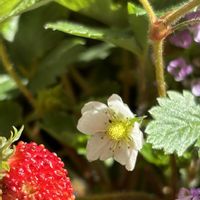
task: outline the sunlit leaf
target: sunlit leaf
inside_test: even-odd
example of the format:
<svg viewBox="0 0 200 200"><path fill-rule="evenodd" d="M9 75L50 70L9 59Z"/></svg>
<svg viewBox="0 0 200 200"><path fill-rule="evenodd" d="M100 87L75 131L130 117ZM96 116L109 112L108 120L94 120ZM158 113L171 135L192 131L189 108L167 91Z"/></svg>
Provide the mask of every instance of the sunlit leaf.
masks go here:
<svg viewBox="0 0 200 200"><path fill-rule="evenodd" d="M102 22L108 25L115 26L125 27L128 23L127 17L126 2L122 3L116 2L118 1L108 0L61 0L57 0L57 2L66 7L69 9L87 16Z"/></svg>
<svg viewBox="0 0 200 200"><path fill-rule="evenodd" d="M32 9L38 7L47 3L51 1L51 0L18 0L1 0L0 3L0 22L1 22L8 18L12 16L17 15L30 9Z"/></svg>
<svg viewBox="0 0 200 200"><path fill-rule="evenodd" d="M11 42L13 41L16 33L18 29L19 16L14 16L16 17L13 17L5 21L4 23L0 24L0 32L5 39Z"/></svg>
<svg viewBox="0 0 200 200"><path fill-rule="evenodd" d="M10 78L10 76L3 74L5 75L0 75L0 100L2 100L6 99L10 97L9 92L12 90L17 88L16 84L14 80Z"/></svg>
<svg viewBox="0 0 200 200"><path fill-rule="evenodd" d="M133 34L138 44L143 52L144 52L147 47L148 43L148 19L145 10L140 7L137 6L132 3L128 3L128 4L129 22L133 32Z"/></svg>
<svg viewBox="0 0 200 200"><path fill-rule="evenodd" d="M153 148L158 149L164 149L165 153L171 153L176 152L180 156L193 144L200 138L200 106L195 103L194 96L190 92L184 91L183 95L177 92L171 91L167 93L169 97L162 98L158 98L158 104L160 105L154 107L149 111L153 118L153 119L148 125L146 129L147 135L148 133L147 142L152 144Z"/></svg>
<svg viewBox="0 0 200 200"><path fill-rule="evenodd" d="M93 39L95 39L111 43L119 47L124 48L131 51L136 54L137 54L141 53L141 49L138 46L132 33L128 30L121 30L113 28L113 29L100 28L96 28L83 25L79 24L77 24L65 21L66 22L62 21L63 22L50 23L45 26L47 29L49 28L53 30L56 30L64 32L70 34L82 37Z"/></svg>

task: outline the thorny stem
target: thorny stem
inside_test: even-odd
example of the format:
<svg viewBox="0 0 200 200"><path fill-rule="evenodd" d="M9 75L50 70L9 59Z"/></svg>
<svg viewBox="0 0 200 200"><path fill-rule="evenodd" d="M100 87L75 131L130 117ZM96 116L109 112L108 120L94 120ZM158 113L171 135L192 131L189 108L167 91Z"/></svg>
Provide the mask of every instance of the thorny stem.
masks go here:
<svg viewBox="0 0 200 200"><path fill-rule="evenodd" d="M157 20L157 16L156 18L155 12L154 12L152 7L148 0L139 0L140 2L143 6L147 13L151 24L152 24Z"/></svg>
<svg viewBox="0 0 200 200"><path fill-rule="evenodd" d="M170 25L177 21L180 17L184 16L187 12L199 5L200 5L200 0L190 0L190 1L186 3L182 6L176 10L167 15L164 19L166 25Z"/></svg>
<svg viewBox="0 0 200 200"><path fill-rule="evenodd" d="M31 93L24 85L14 69L12 64L10 60L9 59L6 49L2 42L0 44L0 58L4 67L6 71L15 82L17 85L19 89L22 93L27 99L32 106L35 107L36 105L35 106L35 101Z"/></svg>

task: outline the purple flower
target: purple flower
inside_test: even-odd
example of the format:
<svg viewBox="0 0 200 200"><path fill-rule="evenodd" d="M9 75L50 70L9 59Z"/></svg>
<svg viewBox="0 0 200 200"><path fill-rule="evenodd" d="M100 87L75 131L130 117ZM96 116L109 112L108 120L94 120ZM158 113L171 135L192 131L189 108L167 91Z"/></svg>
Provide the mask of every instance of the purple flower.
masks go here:
<svg viewBox="0 0 200 200"><path fill-rule="evenodd" d="M176 200L200 200L200 188L194 189L196 188L191 189L181 188L178 195L178 199Z"/></svg>
<svg viewBox="0 0 200 200"><path fill-rule="evenodd" d="M180 31L175 34L171 35L169 39L170 43L171 43L176 46L178 47L185 48L189 48L192 43L193 38L192 37L189 31L190 30L182 30L184 31Z"/></svg>
<svg viewBox="0 0 200 200"><path fill-rule="evenodd" d="M195 42L200 43L200 23L192 25L191 24L188 28L188 29L181 31L178 32L169 37L169 41L173 44L178 47L185 48L191 47L190 46L192 42L192 39L194 39ZM193 12L189 13L185 16L185 20L189 20L200 19L200 10L195 11L197 12ZM193 34L193 37L192 36Z"/></svg>
<svg viewBox="0 0 200 200"><path fill-rule="evenodd" d="M196 96L200 96L200 80L197 80L193 82L192 85L192 93Z"/></svg>
<svg viewBox="0 0 200 200"><path fill-rule="evenodd" d="M188 75L192 73L193 70L192 65L187 64L185 60L182 58L178 58L174 60L173 60L168 64L167 69L168 72L173 75L176 81L181 81L185 79Z"/></svg>
<svg viewBox="0 0 200 200"><path fill-rule="evenodd" d="M200 43L200 22L199 24L193 25L190 26L189 29L192 33L194 37L194 41L198 43ZM190 13L186 15L186 19L190 20L191 19L195 19L200 18L200 10L198 10L198 11Z"/></svg>
<svg viewBox="0 0 200 200"><path fill-rule="evenodd" d="M190 27L190 31L193 33L194 39L195 42L200 43L200 25L197 25Z"/></svg>

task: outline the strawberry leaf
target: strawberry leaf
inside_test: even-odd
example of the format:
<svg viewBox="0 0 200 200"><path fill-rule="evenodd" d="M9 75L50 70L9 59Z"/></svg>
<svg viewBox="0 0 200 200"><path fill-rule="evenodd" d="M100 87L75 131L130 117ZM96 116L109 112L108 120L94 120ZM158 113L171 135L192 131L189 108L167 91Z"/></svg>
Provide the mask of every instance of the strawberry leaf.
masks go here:
<svg viewBox="0 0 200 200"><path fill-rule="evenodd" d="M74 23L67 21L57 21L59 22L51 23L47 23L45 27L46 29L50 29L60 31L69 34L81 37L93 39L103 41L128 50L138 55L142 53L140 47L138 46L136 41L132 33L129 29L113 28L107 28L91 27L86 25Z"/></svg>
<svg viewBox="0 0 200 200"><path fill-rule="evenodd" d="M0 11L0 23L4 21L10 17L20 14L28 10L41 6L50 2L52 0L31 0L33 1L27 0L22 0L24 1L18 0L1 0L0 3L1 10Z"/></svg>
<svg viewBox="0 0 200 200"><path fill-rule="evenodd" d="M159 105L154 107L149 111L154 119L149 123L146 129L146 133L148 134L147 142L152 144L153 148L158 149L164 149L165 153L171 153L176 152L180 157L185 152L187 148L197 141L196 146L200 147L200 142L197 142L200 138L200 106L196 104L194 97L190 92L184 91L183 95L177 92L173 91L168 91L168 97L160 98L157 99Z"/></svg>

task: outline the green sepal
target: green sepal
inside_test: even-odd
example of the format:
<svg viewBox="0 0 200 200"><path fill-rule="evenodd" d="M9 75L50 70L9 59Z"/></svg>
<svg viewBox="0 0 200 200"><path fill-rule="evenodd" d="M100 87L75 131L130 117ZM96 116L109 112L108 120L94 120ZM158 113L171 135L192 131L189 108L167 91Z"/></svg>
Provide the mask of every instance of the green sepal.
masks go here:
<svg viewBox="0 0 200 200"><path fill-rule="evenodd" d="M19 131L13 126L13 130L11 131L11 135L9 139L8 140L4 137L0 137L0 179L2 179L6 172L10 170L9 166L8 162L7 162L9 158L14 152L15 148L11 146L13 143L19 139L24 128L24 126L21 127Z"/></svg>
<svg viewBox="0 0 200 200"><path fill-rule="evenodd" d="M130 120L130 121L133 125L135 122L138 122L140 125L147 116L142 116L140 117L135 117Z"/></svg>

